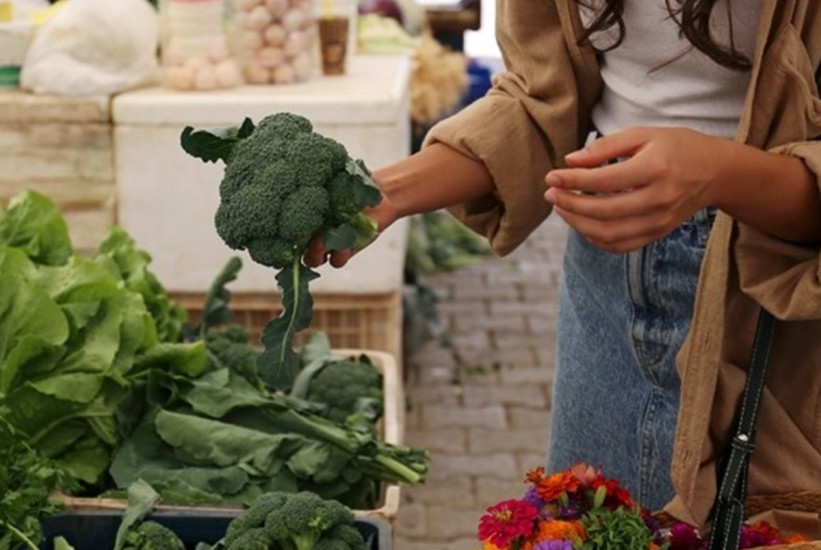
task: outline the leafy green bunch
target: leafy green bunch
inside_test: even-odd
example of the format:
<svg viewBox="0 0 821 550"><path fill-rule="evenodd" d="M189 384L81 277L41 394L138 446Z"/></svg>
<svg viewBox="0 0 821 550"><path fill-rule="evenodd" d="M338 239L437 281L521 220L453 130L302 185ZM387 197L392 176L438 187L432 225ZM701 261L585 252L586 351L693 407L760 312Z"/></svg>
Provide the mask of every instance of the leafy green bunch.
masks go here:
<svg viewBox="0 0 821 550"><path fill-rule="evenodd" d="M0 406L5 407L4 419L24 438L27 444L79 480L92 484L99 482L119 441L116 413L118 405L135 379L156 365L193 374L205 368L205 343L179 343L185 312L167 296L161 284L147 268L150 259L121 228L112 228L96 251L89 257L74 253L65 221L53 201L38 193L26 190L13 198L6 209L0 208Z"/></svg>
<svg viewBox="0 0 821 550"><path fill-rule="evenodd" d="M0 548L24 548L37 550L42 539L40 519L59 510L60 506L49 498L50 492L55 489L69 490L75 486L74 479L50 460L44 457L26 443L24 434L20 434L12 425L5 420L8 410L0 407L0 493Z"/></svg>
<svg viewBox="0 0 821 550"><path fill-rule="evenodd" d="M220 185L220 204L215 216L215 229L228 247L237 250L247 250L253 261L277 270L276 280L281 292L284 312L265 327L262 337L265 350L258 360L260 374L269 386L276 389L289 389L298 371L298 358L291 344L295 334L310 325L313 305L307 286L320 274L302 264L301 260L313 239L320 237L327 251L361 247L376 235L376 223L362 211L379 203L382 197L362 161L351 158L342 143L315 132L309 119L290 113L277 113L264 118L256 125L247 117L240 126L218 130L196 130L187 126L181 134L181 146L188 154L207 162L225 162L225 170Z"/></svg>

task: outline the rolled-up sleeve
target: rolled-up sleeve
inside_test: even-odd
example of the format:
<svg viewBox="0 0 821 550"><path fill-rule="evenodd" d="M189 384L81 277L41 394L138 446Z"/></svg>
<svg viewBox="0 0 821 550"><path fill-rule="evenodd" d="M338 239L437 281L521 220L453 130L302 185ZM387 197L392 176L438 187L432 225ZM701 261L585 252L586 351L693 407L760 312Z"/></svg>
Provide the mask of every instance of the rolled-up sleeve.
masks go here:
<svg viewBox="0 0 821 550"><path fill-rule="evenodd" d="M515 249L550 213L549 205L543 197L545 191L544 178L549 170L561 164L563 155L579 147L586 134L591 106L583 98L597 96L600 81L585 82L588 87L580 97L578 75L570 54L555 2L524 0L499 0L497 4L497 36L506 70L496 78L488 94L458 113L440 122L429 131L424 144L443 143L468 156L482 162L492 176L495 191L485 196L448 209L466 225L486 237L497 254L504 255Z"/></svg>
<svg viewBox="0 0 821 550"><path fill-rule="evenodd" d="M739 224L738 236L735 249L742 290L779 318L785 320L821 320L821 247L817 244L804 246L790 243L764 234L750 227ZM816 183L821 197L821 141L809 141L788 144L770 151L801 158L816 177Z"/></svg>

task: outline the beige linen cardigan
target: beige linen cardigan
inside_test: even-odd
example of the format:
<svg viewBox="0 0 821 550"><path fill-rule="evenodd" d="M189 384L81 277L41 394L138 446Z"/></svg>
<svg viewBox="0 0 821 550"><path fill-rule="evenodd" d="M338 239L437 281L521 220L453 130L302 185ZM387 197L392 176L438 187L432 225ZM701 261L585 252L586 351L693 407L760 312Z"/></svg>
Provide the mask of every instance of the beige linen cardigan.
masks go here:
<svg viewBox="0 0 821 550"><path fill-rule="evenodd" d="M719 213L704 257L692 328L677 361L683 385L672 472L677 495L667 510L683 519L703 526L715 494L715 458L726 438L743 384L759 303L780 319L772 352L771 369L759 416L757 442L749 476L749 495L821 490L821 288L818 247L799 246L768 236ZM602 89L595 53L589 45L576 45L581 25L575 0L497 0L497 36L506 67L487 96L432 128L425 143L442 142L484 163L494 179L494 194L454 207L451 211L473 229L487 237L498 254L505 255L519 245L549 214L549 207L543 198L545 173L562 163L563 155L580 147L591 127L589 114ZM818 80L821 55L821 0L764 0L750 85L736 139L757 147L802 158L821 183L821 105Z"/></svg>

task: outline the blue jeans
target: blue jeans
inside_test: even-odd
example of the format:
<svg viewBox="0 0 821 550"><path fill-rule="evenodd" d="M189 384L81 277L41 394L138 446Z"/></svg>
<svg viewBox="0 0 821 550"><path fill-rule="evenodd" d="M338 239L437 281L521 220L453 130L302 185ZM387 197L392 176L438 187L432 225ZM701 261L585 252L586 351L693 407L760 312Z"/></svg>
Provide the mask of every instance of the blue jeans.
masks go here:
<svg viewBox="0 0 821 550"><path fill-rule="evenodd" d="M670 478L670 468L679 399L680 383L675 366L675 358L689 328L701 260L714 216L714 210L702 210L666 237L639 250L625 254L611 254L593 246L571 228L568 236L559 302L557 359L553 393L551 437L548 453L548 471L557 471L580 461L601 467L607 477L618 479L642 506L655 510L664 505L674 494Z"/></svg>

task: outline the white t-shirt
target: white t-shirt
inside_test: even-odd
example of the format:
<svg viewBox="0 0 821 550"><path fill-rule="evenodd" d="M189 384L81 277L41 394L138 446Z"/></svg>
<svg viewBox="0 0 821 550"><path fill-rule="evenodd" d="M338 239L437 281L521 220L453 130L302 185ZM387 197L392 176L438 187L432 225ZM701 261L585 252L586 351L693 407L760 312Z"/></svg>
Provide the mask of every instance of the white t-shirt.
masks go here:
<svg viewBox="0 0 821 550"><path fill-rule="evenodd" d="M625 0L623 19L626 28L624 41L616 48L601 55L601 72L604 84L603 94L592 115L595 126L604 135L633 126L680 126L731 139L735 134L750 78L750 71L738 71L721 66L693 46L680 32L679 26L670 16L665 0ZM751 59L754 53L762 0L736 0L731 2L733 38L736 50ZM727 0L719 0L714 8L711 23L714 38L722 45L730 45ZM615 26L590 36L594 46L601 49L614 42L619 30ZM593 11L580 5L581 16L586 26L591 23ZM594 5L599 6L602 0L597 0Z"/></svg>

